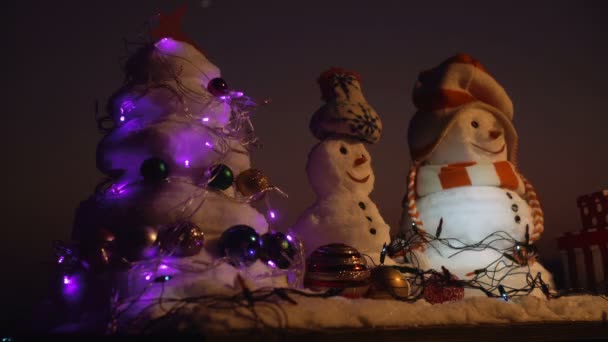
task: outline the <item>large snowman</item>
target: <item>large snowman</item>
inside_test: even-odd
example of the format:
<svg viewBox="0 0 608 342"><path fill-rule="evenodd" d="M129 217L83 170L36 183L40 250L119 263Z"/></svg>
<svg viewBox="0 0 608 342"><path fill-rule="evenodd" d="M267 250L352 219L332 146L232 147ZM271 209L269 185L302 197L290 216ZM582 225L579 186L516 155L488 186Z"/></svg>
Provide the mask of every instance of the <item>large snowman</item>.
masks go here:
<svg viewBox="0 0 608 342"><path fill-rule="evenodd" d="M470 279L476 270L487 270L482 280L488 288L495 289L499 283L509 290L526 288L528 272L534 277L540 272L544 282L551 283L551 276L532 256L530 244L539 239L543 229L542 211L533 188L516 169L517 135L512 123L513 105L505 91L480 63L469 56L462 54L448 59L435 68L421 73L414 88L413 99L418 110L409 125L408 140L413 163L408 180L408 193L404 201L404 211L401 230L411 232L412 224L420 231L445 239L443 243L434 239L415 248L410 256L421 268L440 270L442 266L461 279ZM476 249L460 249L478 244ZM482 291L472 293L482 295Z"/></svg>
<svg viewBox="0 0 608 342"><path fill-rule="evenodd" d="M382 128L380 120L373 108L367 103L361 91L359 74L335 68L322 74L319 80L323 97L326 102L313 116L310 124L311 132L322 141L314 146L309 155L306 170L309 181L317 197L313 205L302 214L292 230L302 239L307 255L313 252L320 246L332 243L341 243L354 247L360 252L369 256L378 264L383 244L390 242L389 227L384 221L375 204L369 197L374 185L374 175L371 164L372 158L363 143L374 143L379 140Z"/></svg>

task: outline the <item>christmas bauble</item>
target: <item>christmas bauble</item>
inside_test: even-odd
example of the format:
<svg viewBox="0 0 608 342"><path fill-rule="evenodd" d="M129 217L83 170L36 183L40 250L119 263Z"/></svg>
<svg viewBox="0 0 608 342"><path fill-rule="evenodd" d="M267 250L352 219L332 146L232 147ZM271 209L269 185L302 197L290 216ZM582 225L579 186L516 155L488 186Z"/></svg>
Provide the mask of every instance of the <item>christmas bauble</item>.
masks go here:
<svg viewBox="0 0 608 342"><path fill-rule="evenodd" d="M261 246L260 259L268 264L273 265L281 269L285 269L289 267L296 256L297 250L294 243L284 234L280 232L269 232L261 236Z"/></svg>
<svg viewBox="0 0 608 342"><path fill-rule="evenodd" d="M256 169L251 168L242 172L237 176L236 181L236 186L239 191L245 196L249 196L257 194L271 187L269 179L260 171Z"/></svg>
<svg viewBox="0 0 608 342"><path fill-rule="evenodd" d="M145 160L142 164L140 168L140 172L146 182L158 182L163 180L167 178L169 174L169 168L166 162L159 158L154 157Z"/></svg>
<svg viewBox="0 0 608 342"><path fill-rule="evenodd" d="M199 227L192 223L189 222L180 224L162 231L159 238L163 250L171 255L179 257L186 257L196 255L202 250L204 243L204 234Z"/></svg>
<svg viewBox="0 0 608 342"><path fill-rule="evenodd" d="M228 257L233 265L237 265L241 264L250 265L258 259L261 245L261 239L257 232L252 228L246 225L236 225L223 232L218 242L218 247L220 255Z"/></svg>
<svg viewBox="0 0 608 342"><path fill-rule="evenodd" d="M331 288L342 289L341 295L346 297L355 298L360 297L368 291L370 284L370 271L367 266L365 258L354 248L344 244L328 244L320 247L311 254L307 261L306 272L304 283L305 287L320 291L325 291Z"/></svg>
<svg viewBox="0 0 608 342"><path fill-rule="evenodd" d="M157 256L159 251L158 234L157 228L150 226L137 226L133 227L126 227L116 232L116 243L119 255L131 262L153 258Z"/></svg>
<svg viewBox="0 0 608 342"><path fill-rule="evenodd" d="M223 164L219 164L212 167L210 173L210 178L211 180L208 184L209 187L215 189L224 190L230 187L234 180L233 173L231 169L227 166Z"/></svg>
<svg viewBox="0 0 608 342"><path fill-rule="evenodd" d="M425 281L424 286L423 296L429 303L434 304L442 303L450 301L456 301L464 299L464 288L458 284L456 276L451 274L448 275L444 274L434 274Z"/></svg>
<svg viewBox="0 0 608 342"><path fill-rule="evenodd" d="M103 270L112 263L116 254L116 246L114 234L107 230L102 228L95 230L88 235L83 237L81 242L80 251L81 256L84 261L95 270Z"/></svg>
<svg viewBox="0 0 608 342"><path fill-rule="evenodd" d="M371 286L367 296L372 298L381 299L404 298L408 297L410 293L410 284L405 275L398 270L390 266L380 265L371 270Z"/></svg>
<svg viewBox="0 0 608 342"><path fill-rule="evenodd" d="M212 95L217 96L227 95L229 91L228 90L228 86L224 79L220 78L215 78L211 80L210 80L207 87L208 90Z"/></svg>

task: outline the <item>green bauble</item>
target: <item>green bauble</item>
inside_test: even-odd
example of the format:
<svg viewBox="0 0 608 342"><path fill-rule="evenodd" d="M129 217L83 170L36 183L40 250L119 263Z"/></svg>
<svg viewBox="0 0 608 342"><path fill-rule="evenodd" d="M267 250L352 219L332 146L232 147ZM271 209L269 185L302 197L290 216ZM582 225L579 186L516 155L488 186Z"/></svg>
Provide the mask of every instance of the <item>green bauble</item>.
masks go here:
<svg viewBox="0 0 608 342"><path fill-rule="evenodd" d="M167 178L169 174L169 168L166 162L162 159L153 157L145 160L141 165L140 172L146 182L158 182L163 180Z"/></svg>
<svg viewBox="0 0 608 342"><path fill-rule="evenodd" d="M227 166L223 164L219 164L212 167L211 172L211 182L208 183L208 186L213 189L223 190L227 189L233 184L234 178L232 170Z"/></svg>

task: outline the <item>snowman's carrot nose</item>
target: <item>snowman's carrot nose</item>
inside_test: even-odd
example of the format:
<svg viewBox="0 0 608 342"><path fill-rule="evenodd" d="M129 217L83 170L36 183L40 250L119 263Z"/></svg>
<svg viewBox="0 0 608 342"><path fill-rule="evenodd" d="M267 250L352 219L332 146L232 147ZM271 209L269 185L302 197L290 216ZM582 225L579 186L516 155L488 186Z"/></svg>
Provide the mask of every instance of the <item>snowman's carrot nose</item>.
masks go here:
<svg viewBox="0 0 608 342"><path fill-rule="evenodd" d="M498 138L502 135L502 133L501 131L493 130L489 132L489 135L492 140L494 140Z"/></svg>
<svg viewBox="0 0 608 342"><path fill-rule="evenodd" d="M356 167L367 162L367 158L363 155L362 156L358 158L354 161L354 165L352 166Z"/></svg>

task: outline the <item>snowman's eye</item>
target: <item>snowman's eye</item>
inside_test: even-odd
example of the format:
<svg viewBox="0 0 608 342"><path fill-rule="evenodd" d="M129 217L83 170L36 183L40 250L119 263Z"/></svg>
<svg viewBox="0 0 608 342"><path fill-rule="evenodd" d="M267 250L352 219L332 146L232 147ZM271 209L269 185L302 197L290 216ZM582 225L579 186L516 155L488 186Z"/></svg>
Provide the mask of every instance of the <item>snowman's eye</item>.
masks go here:
<svg viewBox="0 0 608 342"><path fill-rule="evenodd" d="M477 121L473 121L472 120L471 125L473 128L478 128L479 126L478 122Z"/></svg>
<svg viewBox="0 0 608 342"><path fill-rule="evenodd" d="M341 146L339 151L341 152L339 153L346 154L347 154L348 151L347 150L344 146Z"/></svg>

